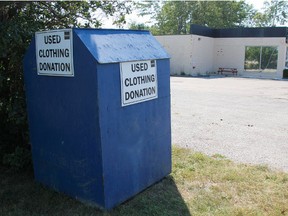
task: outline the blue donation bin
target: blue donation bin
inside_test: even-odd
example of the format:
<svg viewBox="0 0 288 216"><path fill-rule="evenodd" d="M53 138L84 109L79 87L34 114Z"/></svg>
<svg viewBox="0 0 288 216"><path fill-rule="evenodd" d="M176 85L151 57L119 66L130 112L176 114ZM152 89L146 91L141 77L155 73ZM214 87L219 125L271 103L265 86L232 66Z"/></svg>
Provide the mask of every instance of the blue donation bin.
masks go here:
<svg viewBox="0 0 288 216"><path fill-rule="evenodd" d="M147 31L88 29L63 29L36 33L26 54L24 62L25 80L29 125L35 176L36 181L85 202L91 203L106 209L110 209L135 195L149 186L171 173L171 129L170 106L170 79L169 56L151 34Z"/></svg>

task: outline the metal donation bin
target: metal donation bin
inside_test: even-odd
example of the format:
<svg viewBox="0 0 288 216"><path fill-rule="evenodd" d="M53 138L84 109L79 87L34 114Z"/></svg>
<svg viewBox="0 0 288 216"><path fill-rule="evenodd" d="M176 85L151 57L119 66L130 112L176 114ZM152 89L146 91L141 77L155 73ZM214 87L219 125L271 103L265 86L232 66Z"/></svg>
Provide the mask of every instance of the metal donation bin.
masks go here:
<svg viewBox="0 0 288 216"><path fill-rule="evenodd" d="M41 32L37 32L25 56L24 65L24 72L30 135L35 176L36 181L56 190L62 192L82 201L94 204L105 209L110 209L135 195L149 186L171 173L171 129L170 106L170 79L169 56L151 34L147 31L90 29L66 29Z"/></svg>

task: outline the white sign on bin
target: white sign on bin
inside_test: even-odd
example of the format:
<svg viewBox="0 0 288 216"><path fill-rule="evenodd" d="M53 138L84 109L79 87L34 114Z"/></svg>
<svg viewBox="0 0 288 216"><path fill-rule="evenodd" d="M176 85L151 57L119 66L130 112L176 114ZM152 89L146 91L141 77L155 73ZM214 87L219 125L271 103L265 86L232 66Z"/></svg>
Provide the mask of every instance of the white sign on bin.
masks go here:
<svg viewBox="0 0 288 216"><path fill-rule="evenodd" d="M73 40L72 29L66 30L61 30L38 32L35 33L36 45L36 51L37 71L38 75L63 76L74 76L73 55Z"/></svg>
<svg viewBox="0 0 288 216"><path fill-rule="evenodd" d="M149 61L144 61L126 62L120 63L121 85L121 98L122 106L126 106L158 98L158 90L157 73L157 69L156 60L147 60Z"/></svg>

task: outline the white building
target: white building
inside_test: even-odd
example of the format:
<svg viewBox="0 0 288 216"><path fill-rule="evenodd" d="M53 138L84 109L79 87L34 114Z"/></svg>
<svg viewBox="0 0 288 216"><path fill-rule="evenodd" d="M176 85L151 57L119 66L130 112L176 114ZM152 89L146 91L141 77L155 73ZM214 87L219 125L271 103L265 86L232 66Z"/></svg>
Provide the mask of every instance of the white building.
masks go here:
<svg viewBox="0 0 288 216"><path fill-rule="evenodd" d="M287 33L288 28L284 27L254 28L213 29L197 25L191 25L190 35L176 35L156 36L157 39L171 56L171 75L189 75L194 76L201 75L205 75L217 72L219 68L236 68L238 72L238 76L246 77L267 78L283 78L283 68L288 67L287 40Z"/></svg>

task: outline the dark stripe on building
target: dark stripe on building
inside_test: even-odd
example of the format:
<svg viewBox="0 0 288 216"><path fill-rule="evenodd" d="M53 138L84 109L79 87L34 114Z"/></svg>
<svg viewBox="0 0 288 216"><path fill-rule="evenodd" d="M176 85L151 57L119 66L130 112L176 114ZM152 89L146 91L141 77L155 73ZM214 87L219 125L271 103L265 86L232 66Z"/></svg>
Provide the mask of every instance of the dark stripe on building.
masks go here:
<svg viewBox="0 0 288 216"><path fill-rule="evenodd" d="M288 29L287 27L269 27L249 28L240 27L238 28L214 29L207 27L194 24L193 23L190 27L190 34L194 34L197 35L210 37L215 38L228 38L255 37L287 37Z"/></svg>

